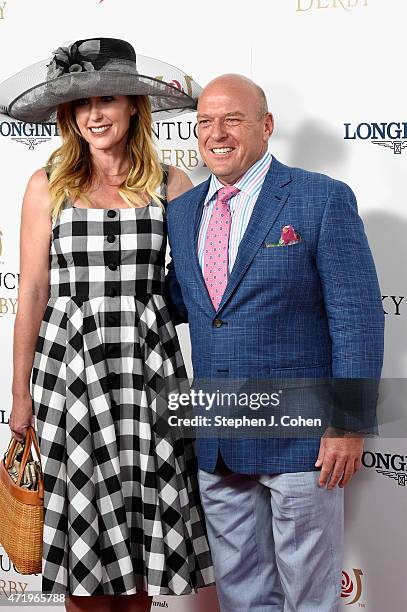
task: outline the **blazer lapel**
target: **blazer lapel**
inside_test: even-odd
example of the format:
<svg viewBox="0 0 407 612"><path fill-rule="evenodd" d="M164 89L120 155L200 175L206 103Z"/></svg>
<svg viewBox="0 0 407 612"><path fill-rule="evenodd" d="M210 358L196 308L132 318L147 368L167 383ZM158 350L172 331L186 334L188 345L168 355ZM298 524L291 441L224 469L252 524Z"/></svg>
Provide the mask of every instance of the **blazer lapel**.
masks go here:
<svg viewBox="0 0 407 612"><path fill-rule="evenodd" d="M188 237L188 254L192 267L193 274L199 289L202 297L202 305L214 312L214 308L209 296L204 280L197 253L197 241L200 222L202 214L205 197L208 191L210 182L210 178L195 189L192 197L190 198L189 209L191 212L187 225L189 234Z"/></svg>
<svg viewBox="0 0 407 612"><path fill-rule="evenodd" d="M288 185L291 181L290 169L276 160L273 155L271 167L265 178L263 185L253 210L249 223L241 241L233 268L224 294L218 309L218 313L228 300L241 280L255 255L285 204L289 195Z"/></svg>

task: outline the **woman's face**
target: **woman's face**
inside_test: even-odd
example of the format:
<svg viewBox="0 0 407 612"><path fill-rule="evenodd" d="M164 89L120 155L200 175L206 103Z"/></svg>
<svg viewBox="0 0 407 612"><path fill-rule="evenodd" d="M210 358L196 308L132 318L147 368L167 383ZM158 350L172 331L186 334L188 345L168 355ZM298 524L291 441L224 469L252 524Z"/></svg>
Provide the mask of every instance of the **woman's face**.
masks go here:
<svg viewBox="0 0 407 612"><path fill-rule="evenodd" d="M111 149L122 143L126 143L131 116L137 112L135 107L129 97L124 95L118 95L116 96L108 96L92 97L80 99L74 102L74 111L77 125L83 137L89 144L91 149L104 150Z"/></svg>

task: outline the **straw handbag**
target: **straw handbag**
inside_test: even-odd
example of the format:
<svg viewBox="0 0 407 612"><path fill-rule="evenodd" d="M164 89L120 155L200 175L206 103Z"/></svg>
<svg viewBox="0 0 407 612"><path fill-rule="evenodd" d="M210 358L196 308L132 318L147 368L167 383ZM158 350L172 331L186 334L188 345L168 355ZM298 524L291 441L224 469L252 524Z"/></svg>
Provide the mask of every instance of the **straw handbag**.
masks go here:
<svg viewBox="0 0 407 612"><path fill-rule="evenodd" d="M40 463L40 451L35 432L32 427L27 427L25 444L12 439L4 459L0 463L0 543L20 574L32 574L41 573L42 551L42 539L44 515L43 503L44 495L44 483ZM39 460L34 462L31 450L33 445Z"/></svg>

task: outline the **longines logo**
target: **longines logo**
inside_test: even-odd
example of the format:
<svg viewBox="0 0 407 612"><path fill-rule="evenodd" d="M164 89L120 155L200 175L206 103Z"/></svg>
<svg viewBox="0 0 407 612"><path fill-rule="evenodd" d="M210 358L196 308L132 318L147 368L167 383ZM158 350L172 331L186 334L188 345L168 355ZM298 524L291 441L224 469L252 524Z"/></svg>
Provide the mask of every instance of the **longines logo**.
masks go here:
<svg viewBox="0 0 407 612"><path fill-rule="evenodd" d="M0 21L5 19L6 17L5 11L7 3L6 1L2 1L4 2L0 2Z"/></svg>
<svg viewBox="0 0 407 612"><path fill-rule="evenodd" d="M401 155L407 147L407 122L387 122L377 123L361 123L355 126L350 123L344 123L345 131L344 140L370 140L373 144L388 148L396 155Z"/></svg>
<svg viewBox="0 0 407 612"><path fill-rule="evenodd" d="M29 150L33 150L36 145L46 142L59 135L57 127L55 124L39 124L4 121L0 123L0 137L9 138L14 141L26 145Z"/></svg>
<svg viewBox="0 0 407 612"><path fill-rule="evenodd" d="M37 145L50 140L50 138L35 139L33 138L13 138L14 141L27 145L29 148L29 150L34 150L34 147Z"/></svg>
<svg viewBox="0 0 407 612"><path fill-rule="evenodd" d="M384 295L382 298L382 302L385 315L401 316L400 308L402 303L406 296Z"/></svg>
<svg viewBox="0 0 407 612"><path fill-rule="evenodd" d="M369 469L374 469L379 474L387 477L397 482L398 486L407 487L407 455L396 454L365 451L362 457L362 462L365 467Z"/></svg>
<svg viewBox="0 0 407 612"><path fill-rule="evenodd" d="M353 576L351 577L349 573L345 571L342 571L342 583L341 598L349 601L343 602L347 605L351 605L359 602L362 593L362 578L363 574L362 570L357 568L352 568ZM365 604L361 604L359 603L359 607L364 607Z"/></svg>
<svg viewBox="0 0 407 612"><path fill-rule="evenodd" d="M350 11L356 8L361 7L367 7L369 3L369 0L297 0L297 5L296 12L306 12L311 10L326 9L341 9L346 11Z"/></svg>

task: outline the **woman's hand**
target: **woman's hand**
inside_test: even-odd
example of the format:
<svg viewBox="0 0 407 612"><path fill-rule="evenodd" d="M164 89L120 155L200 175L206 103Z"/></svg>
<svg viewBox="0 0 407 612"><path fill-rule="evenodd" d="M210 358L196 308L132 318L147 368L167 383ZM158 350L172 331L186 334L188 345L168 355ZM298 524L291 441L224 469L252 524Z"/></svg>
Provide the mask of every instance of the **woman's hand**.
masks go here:
<svg viewBox="0 0 407 612"><path fill-rule="evenodd" d="M35 426L35 421L32 408L32 399L30 395L26 396L25 398L13 399L12 411L9 422L9 426L12 433L13 438L21 442L25 440L26 431L28 426Z"/></svg>

